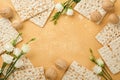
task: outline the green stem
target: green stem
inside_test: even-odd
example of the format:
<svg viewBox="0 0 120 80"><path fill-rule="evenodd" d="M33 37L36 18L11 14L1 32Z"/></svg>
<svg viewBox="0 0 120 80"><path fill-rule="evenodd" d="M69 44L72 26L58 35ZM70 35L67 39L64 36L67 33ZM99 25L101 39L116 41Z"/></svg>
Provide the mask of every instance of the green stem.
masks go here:
<svg viewBox="0 0 120 80"><path fill-rule="evenodd" d="M105 80L109 80L103 75L102 75Z"/></svg>
<svg viewBox="0 0 120 80"><path fill-rule="evenodd" d="M2 74L7 64L7 63L4 62L1 69L0 76Z"/></svg>
<svg viewBox="0 0 120 80"><path fill-rule="evenodd" d="M110 78L104 70L103 69L103 74L110 80L112 80Z"/></svg>
<svg viewBox="0 0 120 80"><path fill-rule="evenodd" d="M7 70L8 73L5 75L5 80L7 79L14 70L16 68L14 66L16 63L24 53L22 52L21 51L21 55L19 55L15 61Z"/></svg>
<svg viewBox="0 0 120 80"><path fill-rule="evenodd" d="M104 66L103 68L104 72L109 76L110 80L112 80L112 78Z"/></svg>
<svg viewBox="0 0 120 80"><path fill-rule="evenodd" d="M13 68L12 69L7 75L7 76L4 77L4 80L7 80L11 73L13 73L15 69L15 67Z"/></svg>

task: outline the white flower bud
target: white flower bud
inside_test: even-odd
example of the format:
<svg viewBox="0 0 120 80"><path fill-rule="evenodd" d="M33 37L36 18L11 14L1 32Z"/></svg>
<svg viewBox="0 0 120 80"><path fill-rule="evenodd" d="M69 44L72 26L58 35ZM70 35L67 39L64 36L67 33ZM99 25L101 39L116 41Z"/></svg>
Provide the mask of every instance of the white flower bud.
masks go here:
<svg viewBox="0 0 120 80"><path fill-rule="evenodd" d="M96 60L97 64L102 67L104 67L104 63L102 59L100 58Z"/></svg>
<svg viewBox="0 0 120 80"><path fill-rule="evenodd" d="M101 74L102 72L102 68L100 66L96 65L95 67L94 65L93 72L95 72L97 74Z"/></svg>
<svg viewBox="0 0 120 80"><path fill-rule="evenodd" d="M24 64L22 60L20 59L16 62L15 67L17 68L21 68Z"/></svg>
<svg viewBox="0 0 120 80"><path fill-rule="evenodd" d="M30 46L27 44L23 44L22 48L21 49L24 53L28 53L30 50Z"/></svg>
<svg viewBox="0 0 120 80"><path fill-rule="evenodd" d="M61 12L64 8L62 4L61 3L58 3L55 5L55 9L58 11L56 12Z"/></svg>
<svg viewBox="0 0 120 80"><path fill-rule="evenodd" d="M68 16L72 16L74 12L73 9L69 8L66 13Z"/></svg>
<svg viewBox="0 0 120 80"><path fill-rule="evenodd" d="M13 60L13 57L7 54L5 54L1 55L1 56L3 60L3 62L8 63L6 64L11 64Z"/></svg>
<svg viewBox="0 0 120 80"><path fill-rule="evenodd" d="M18 57L21 53L21 50L19 48L15 48L13 52L14 55Z"/></svg>
<svg viewBox="0 0 120 80"><path fill-rule="evenodd" d="M8 44L5 44L3 48L8 52L12 52L14 48L12 44L10 43L6 43Z"/></svg>

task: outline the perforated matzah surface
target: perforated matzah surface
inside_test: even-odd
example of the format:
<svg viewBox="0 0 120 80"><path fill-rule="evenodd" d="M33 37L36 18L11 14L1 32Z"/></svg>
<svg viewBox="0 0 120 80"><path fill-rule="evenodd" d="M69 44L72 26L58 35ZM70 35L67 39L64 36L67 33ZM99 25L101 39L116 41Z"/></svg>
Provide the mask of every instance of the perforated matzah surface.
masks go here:
<svg viewBox="0 0 120 80"><path fill-rule="evenodd" d="M30 19L30 21L37 25L41 27L43 27L47 21L51 13L54 8L54 1L52 0L48 0L50 1L47 0L46 0L47 2L46 1L46 5L48 5L48 9L45 11Z"/></svg>
<svg viewBox="0 0 120 80"><path fill-rule="evenodd" d="M90 14L96 10L100 12L102 16L102 18L105 16L106 12L102 7L103 0L102 2L102 0L81 0L75 7L74 9L81 14L90 20ZM99 24L102 19L101 20L97 22ZM114 2L114 0L110 0L113 2Z"/></svg>
<svg viewBox="0 0 120 80"><path fill-rule="evenodd" d="M2 53L4 51L3 46L4 45L8 43L10 43L10 41L14 39L18 36L18 32L11 26L11 23L8 19L2 18L0 20L0 53ZM23 39L20 37L18 41L19 42Z"/></svg>
<svg viewBox="0 0 120 80"><path fill-rule="evenodd" d="M19 15L22 21L26 20L34 16L47 9L47 5L45 5L45 0L11 0L12 3L15 9Z"/></svg>
<svg viewBox="0 0 120 80"><path fill-rule="evenodd" d="M111 50L110 49L108 46L106 46L102 47L102 48L98 50L101 56L105 62L112 73L115 74L119 72L120 72L120 53L116 53Z"/></svg>
<svg viewBox="0 0 120 80"><path fill-rule="evenodd" d="M120 35L120 20L118 24L112 24L108 23L102 30L103 31L101 31L97 34L96 39L103 45L107 45L108 44L113 40L119 37ZM120 17L119 16L119 18L120 18Z"/></svg>
<svg viewBox="0 0 120 80"><path fill-rule="evenodd" d="M15 72L14 72L13 76L11 76L10 75L9 80L46 80L44 75L44 71L43 67L38 67L40 68L31 68L23 70L22 70Z"/></svg>
<svg viewBox="0 0 120 80"><path fill-rule="evenodd" d="M63 80L101 80L99 79L101 78L96 75L91 71L84 67L79 65L75 60L70 66L66 73L64 75L62 79Z"/></svg>

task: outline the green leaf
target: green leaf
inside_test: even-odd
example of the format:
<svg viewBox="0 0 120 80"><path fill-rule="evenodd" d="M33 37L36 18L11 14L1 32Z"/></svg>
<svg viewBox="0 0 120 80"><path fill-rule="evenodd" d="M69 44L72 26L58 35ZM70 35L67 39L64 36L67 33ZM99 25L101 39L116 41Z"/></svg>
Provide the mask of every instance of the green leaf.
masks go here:
<svg viewBox="0 0 120 80"><path fill-rule="evenodd" d="M72 0L76 3L77 3L81 1L82 0Z"/></svg>

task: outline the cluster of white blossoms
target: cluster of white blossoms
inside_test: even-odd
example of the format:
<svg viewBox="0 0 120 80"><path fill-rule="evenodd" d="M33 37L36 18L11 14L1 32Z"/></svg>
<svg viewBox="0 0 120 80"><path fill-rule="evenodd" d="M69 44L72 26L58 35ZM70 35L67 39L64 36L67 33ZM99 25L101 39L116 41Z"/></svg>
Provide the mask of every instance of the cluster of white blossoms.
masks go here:
<svg viewBox="0 0 120 80"><path fill-rule="evenodd" d="M64 10L64 6L60 3L58 3L55 5L55 9L58 11L56 12L62 12ZM72 8L68 8L66 11L66 15L71 16L75 13L74 12Z"/></svg>
<svg viewBox="0 0 120 80"><path fill-rule="evenodd" d="M17 48L16 48L11 44L9 43L5 45L4 48L6 52L7 53L5 53L1 55L3 62L5 62L7 64L11 64L12 63L14 58L17 57L15 58L19 57L23 52L25 54L29 52L30 50L30 46L27 44L23 44L22 48L21 49ZM22 59L19 59L14 66L14 67L19 68L23 66L24 65ZM13 55L7 54L11 52L12 52L15 57L11 56Z"/></svg>

